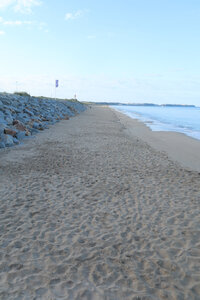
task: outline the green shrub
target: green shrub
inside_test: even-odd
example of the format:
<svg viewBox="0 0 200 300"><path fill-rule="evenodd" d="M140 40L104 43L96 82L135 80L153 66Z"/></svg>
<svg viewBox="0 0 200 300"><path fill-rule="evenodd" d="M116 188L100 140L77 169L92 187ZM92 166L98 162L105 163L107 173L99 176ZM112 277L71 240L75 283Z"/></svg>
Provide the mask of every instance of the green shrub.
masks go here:
<svg viewBox="0 0 200 300"><path fill-rule="evenodd" d="M31 95L26 92L23 91L19 92L14 92L15 95L23 96L30 97L30 96Z"/></svg>

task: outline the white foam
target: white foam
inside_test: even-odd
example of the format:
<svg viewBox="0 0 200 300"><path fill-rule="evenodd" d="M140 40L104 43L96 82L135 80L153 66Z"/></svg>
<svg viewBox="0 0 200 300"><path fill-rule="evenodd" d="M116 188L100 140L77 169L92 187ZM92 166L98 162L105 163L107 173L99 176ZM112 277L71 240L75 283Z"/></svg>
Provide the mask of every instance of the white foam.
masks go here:
<svg viewBox="0 0 200 300"><path fill-rule="evenodd" d="M137 119L143 122L153 131L168 131L179 132L194 138L200 140L200 108L196 107L178 107L156 106L111 106L121 112L127 115L132 118Z"/></svg>

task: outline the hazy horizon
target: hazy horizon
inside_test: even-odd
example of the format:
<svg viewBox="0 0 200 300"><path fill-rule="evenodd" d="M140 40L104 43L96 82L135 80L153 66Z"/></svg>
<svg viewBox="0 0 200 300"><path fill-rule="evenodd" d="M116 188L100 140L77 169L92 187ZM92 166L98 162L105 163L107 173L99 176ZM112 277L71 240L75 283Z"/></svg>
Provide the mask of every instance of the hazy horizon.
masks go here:
<svg viewBox="0 0 200 300"><path fill-rule="evenodd" d="M106 1L96 2L89 0L66 1L62 0L57 3L52 0L0 0L0 52L1 58L0 81L0 92L26 91L34 96L40 96L55 97L55 80L59 79L59 87L56 91L57 98L73 98L75 93L80 101L135 103L176 104L186 104L200 106L200 62L199 58L200 44L198 36L200 5L199 1L173 0L128 0Z"/></svg>

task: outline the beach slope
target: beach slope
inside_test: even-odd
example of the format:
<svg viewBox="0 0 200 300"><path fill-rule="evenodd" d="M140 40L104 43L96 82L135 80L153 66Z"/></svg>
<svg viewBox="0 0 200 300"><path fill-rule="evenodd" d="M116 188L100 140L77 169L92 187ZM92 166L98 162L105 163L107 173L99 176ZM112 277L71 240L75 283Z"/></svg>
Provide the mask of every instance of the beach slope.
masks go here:
<svg viewBox="0 0 200 300"><path fill-rule="evenodd" d="M158 151L136 135L128 134L126 124L121 121L118 114L107 107L93 107L72 119L58 123L22 145L0 151L0 212L1 243L0 258L0 299L161 299L200 299L200 228L199 224L200 176L198 172L187 170L171 160L164 152Z"/></svg>

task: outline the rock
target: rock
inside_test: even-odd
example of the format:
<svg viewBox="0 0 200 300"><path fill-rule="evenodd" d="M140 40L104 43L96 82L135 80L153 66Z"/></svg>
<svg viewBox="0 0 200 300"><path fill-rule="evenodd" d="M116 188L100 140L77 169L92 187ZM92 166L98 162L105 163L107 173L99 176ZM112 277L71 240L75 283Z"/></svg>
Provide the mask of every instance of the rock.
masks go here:
<svg viewBox="0 0 200 300"><path fill-rule="evenodd" d="M1 110L0 112L0 124L7 124L6 120L5 119L6 116L5 115Z"/></svg>
<svg viewBox="0 0 200 300"><path fill-rule="evenodd" d="M34 122L34 121L38 122L45 121L49 121L44 118L40 118L39 116L34 115L34 118L31 118L31 121Z"/></svg>
<svg viewBox="0 0 200 300"><path fill-rule="evenodd" d="M14 119L13 124L17 130L22 131L26 131L27 129L24 124L17 120L15 120Z"/></svg>
<svg viewBox="0 0 200 300"><path fill-rule="evenodd" d="M0 118L3 118L4 120L5 115L2 110L1 112L0 110Z"/></svg>
<svg viewBox="0 0 200 300"><path fill-rule="evenodd" d="M13 141L15 144L19 144L19 143L18 139L14 137L13 140Z"/></svg>
<svg viewBox="0 0 200 300"><path fill-rule="evenodd" d="M25 135L26 136L30 136L31 134L32 133L28 130L26 130Z"/></svg>
<svg viewBox="0 0 200 300"><path fill-rule="evenodd" d="M5 148L5 143L1 141L0 142L0 148Z"/></svg>
<svg viewBox="0 0 200 300"><path fill-rule="evenodd" d="M13 123L13 118L11 116L7 116L5 119L5 120L9 126L10 125Z"/></svg>
<svg viewBox="0 0 200 300"><path fill-rule="evenodd" d="M0 117L0 124L8 125L7 124L7 123L5 119Z"/></svg>
<svg viewBox="0 0 200 300"><path fill-rule="evenodd" d="M10 147L13 146L14 143L13 138L11 135L4 135L2 141L5 145L6 147Z"/></svg>
<svg viewBox="0 0 200 300"><path fill-rule="evenodd" d="M40 128L40 123L36 122L34 122L32 126L33 128L39 130Z"/></svg>
<svg viewBox="0 0 200 300"><path fill-rule="evenodd" d="M53 99L49 99L44 97L39 98L35 97L28 97L15 94L0 93L0 147L11 146L20 142L18 141L32 134L45 129L50 125L54 124L62 119L68 120L70 116L71 117L87 108L82 104L76 101L61 100L57 101Z"/></svg>
<svg viewBox="0 0 200 300"><path fill-rule="evenodd" d="M30 130L31 134L34 134L39 132L40 131L34 128L31 128Z"/></svg>
<svg viewBox="0 0 200 300"><path fill-rule="evenodd" d="M17 133L18 132L14 130L9 128L5 128L4 130L4 134L9 135L15 137Z"/></svg>
<svg viewBox="0 0 200 300"><path fill-rule="evenodd" d="M0 124L0 136L3 132L4 134L4 130L7 126L4 124Z"/></svg>
<svg viewBox="0 0 200 300"><path fill-rule="evenodd" d="M21 113L22 110L19 108L15 107L14 109L16 113Z"/></svg>
<svg viewBox="0 0 200 300"><path fill-rule="evenodd" d="M26 136L26 132L24 131L19 131L18 133L17 131L16 138L19 140L21 140L25 138Z"/></svg>
<svg viewBox="0 0 200 300"><path fill-rule="evenodd" d="M35 114L28 109L26 107L23 111L25 112L23 113L27 113L29 116L35 116L33 115Z"/></svg>
<svg viewBox="0 0 200 300"><path fill-rule="evenodd" d="M5 117L9 117L12 118L12 114L10 110L10 107L9 109L5 109L4 112L4 114L7 116Z"/></svg>
<svg viewBox="0 0 200 300"><path fill-rule="evenodd" d="M25 113L19 113L21 114L17 114L16 119L20 121L21 122L26 124L30 122L30 120L31 120L29 115Z"/></svg>
<svg viewBox="0 0 200 300"><path fill-rule="evenodd" d="M30 136L31 134L31 133L25 125L19 121L17 120L15 120L14 119L13 124L18 131L20 131L24 132L25 137L26 136ZM17 134L16 136L18 136Z"/></svg>
<svg viewBox="0 0 200 300"><path fill-rule="evenodd" d="M4 106L5 105L10 105L10 101L6 99L1 99L1 100Z"/></svg>
<svg viewBox="0 0 200 300"><path fill-rule="evenodd" d="M13 120L13 125L14 125L21 123L17 120Z"/></svg>

